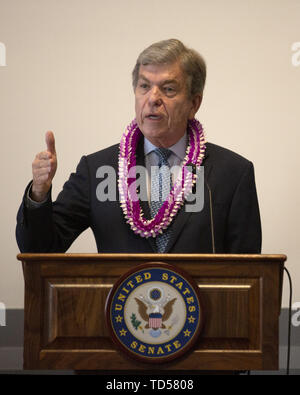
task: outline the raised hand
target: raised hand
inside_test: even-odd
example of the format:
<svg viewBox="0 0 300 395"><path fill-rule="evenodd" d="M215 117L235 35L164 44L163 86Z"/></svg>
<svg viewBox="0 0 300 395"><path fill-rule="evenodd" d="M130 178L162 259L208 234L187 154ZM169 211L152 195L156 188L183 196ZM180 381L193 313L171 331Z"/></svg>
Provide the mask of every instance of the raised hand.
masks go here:
<svg viewBox="0 0 300 395"><path fill-rule="evenodd" d="M47 194L50 188L57 169L57 159L55 147L55 140L54 135L52 131L48 131L45 137L47 149L37 154L32 164L33 184L32 183L31 198L36 201L40 202L46 199Z"/></svg>

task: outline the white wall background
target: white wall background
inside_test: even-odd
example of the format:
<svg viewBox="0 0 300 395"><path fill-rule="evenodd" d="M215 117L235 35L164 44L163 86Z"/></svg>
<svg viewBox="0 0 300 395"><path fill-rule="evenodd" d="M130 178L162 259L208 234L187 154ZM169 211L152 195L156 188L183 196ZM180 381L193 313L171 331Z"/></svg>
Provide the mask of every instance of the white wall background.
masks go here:
<svg viewBox="0 0 300 395"><path fill-rule="evenodd" d="M1 206L0 300L9 308L23 308L23 279L21 265L15 258L18 251L14 235L16 214L25 187L31 178L31 163L36 153L44 149L44 135L47 130L54 130L58 159L58 169L54 185L54 198L83 154L87 154L118 142L122 131L134 116L134 98L131 86L131 72L139 52L155 41L175 37L204 54L208 67L208 76L204 99L198 117L204 125L208 140L238 152L254 162L263 228L263 253L284 253L288 255L287 265L292 275L294 286L294 301L300 301L300 214L299 210L300 192L299 180L300 67L292 64L292 44L300 41L300 0L153 0L149 2L137 0L0 0L0 41L6 46L6 66L0 68ZM71 252L97 252L91 231L87 231L72 245ZM287 306L287 282L285 280L283 306ZM300 55L293 54L300 62Z"/></svg>

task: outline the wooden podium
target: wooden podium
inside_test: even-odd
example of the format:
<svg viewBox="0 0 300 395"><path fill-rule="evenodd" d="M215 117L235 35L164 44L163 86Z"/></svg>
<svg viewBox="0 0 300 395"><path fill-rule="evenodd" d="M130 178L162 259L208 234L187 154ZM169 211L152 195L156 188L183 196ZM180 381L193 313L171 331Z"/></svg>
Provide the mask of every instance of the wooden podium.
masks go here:
<svg viewBox="0 0 300 395"><path fill-rule="evenodd" d="M20 254L16 257L23 263L25 286L24 363L24 369L97 370L111 370L141 371L150 370L165 371L238 370L278 370L278 346L279 318L281 303L283 269L286 255L222 255L174 254ZM145 364L132 360L118 350L112 342L105 324L104 309L107 296L116 280L134 266L153 262L171 264L184 270L198 283L204 312L204 326L193 350L182 357L166 364Z"/></svg>

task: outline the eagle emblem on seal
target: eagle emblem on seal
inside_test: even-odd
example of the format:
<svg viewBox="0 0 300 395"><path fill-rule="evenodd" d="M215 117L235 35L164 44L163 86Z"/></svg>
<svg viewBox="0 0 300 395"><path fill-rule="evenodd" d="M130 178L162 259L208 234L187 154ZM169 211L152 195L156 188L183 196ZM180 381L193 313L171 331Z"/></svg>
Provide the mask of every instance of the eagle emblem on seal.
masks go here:
<svg viewBox="0 0 300 395"><path fill-rule="evenodd" d="M151 337L159 337L161 333L160 329L167 329L164 323L172 316L174 304L177 298L173 298L171 299L168 295L165 299L162 294L162 290L158 288L154 288L149 291L148 297L140 295L138 299L137 297L134 298L137 304L138 308L138 313L142 320L146 322L144 329L149 329ZM167 328L170 329L171 327Z"/></svg>

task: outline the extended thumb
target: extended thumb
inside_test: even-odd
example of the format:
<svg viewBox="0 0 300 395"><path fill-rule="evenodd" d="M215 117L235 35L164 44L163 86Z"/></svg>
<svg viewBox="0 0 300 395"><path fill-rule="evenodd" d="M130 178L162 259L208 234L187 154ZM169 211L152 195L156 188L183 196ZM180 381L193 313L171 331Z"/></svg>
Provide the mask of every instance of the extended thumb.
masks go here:
<svg viewBox="0 0 300 395"><path fill-rule="evenodd" d="M48 131L46 134L46 140L47 150L53 154L55 154L56 153L55 148L55 140L54 135L52 131Z"/></svg>

